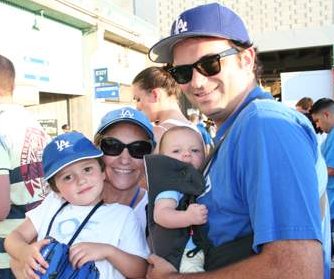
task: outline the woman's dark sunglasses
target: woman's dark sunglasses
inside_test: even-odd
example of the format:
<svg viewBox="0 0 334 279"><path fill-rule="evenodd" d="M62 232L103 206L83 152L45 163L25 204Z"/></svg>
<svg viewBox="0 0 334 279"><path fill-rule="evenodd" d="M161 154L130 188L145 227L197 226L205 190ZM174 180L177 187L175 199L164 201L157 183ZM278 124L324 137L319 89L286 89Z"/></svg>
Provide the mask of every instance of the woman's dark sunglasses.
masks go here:
<svg viewBox="0 0 334 279"><path fill-rule="evenodd" d="M177 83L182 84L188 83L192 78L193 70L194 68L200 73L205 76L210 76L218 74L221 70L220 60L225 57L231 55L237 54L240 51L235 48L230 48L218 54L202 58L193 64L186 65L182 65L169 68L168 71L170 73Z"/></svg>
<svg viewBox="0 0 334 279"><path fill-rule="evenodd" d="M127 144L125 144L117 139L115 138L109 137L101 140L101 146L100 144L101 149L105 155L113 156L117 156L121 154L123 152L124 148L127 148L130 155L134 158L138 159L142 159L144 155L149 154L153 151L154 146L152 142L150 141L135 141L131 143Z"/></svg>

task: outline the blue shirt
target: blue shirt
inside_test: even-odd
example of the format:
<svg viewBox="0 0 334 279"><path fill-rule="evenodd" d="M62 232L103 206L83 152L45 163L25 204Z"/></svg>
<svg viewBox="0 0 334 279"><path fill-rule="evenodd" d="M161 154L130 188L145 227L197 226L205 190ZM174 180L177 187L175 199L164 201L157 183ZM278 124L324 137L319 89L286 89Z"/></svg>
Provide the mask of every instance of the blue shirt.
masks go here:
<svg viewBox="0 0 334 279"><path fill-rule="evenodd" d="M325 141L323 142L321 146L321 150L326 162L327 167L329 167L334 168L334 129L331 129L331 130L328 134ZM328 198L330 207L330 212L331 218L333 221L334 217L334 176L328 176L327 191Z"/></svg>
<svg viewBox="0 0 334 279"><path fill-rule="evenodd" d="M324 174L326 167L317 144L316 136L310 123L305 116L275 101L271 100L271 96L257 87L248 96L239 109L224 122L217 132L217 138L221 138L226 133L225 139L212 162L207 178L207 190L202 196L198 198L198 202L203 203L208 207L208 235L212 242L217 245L254 233L253 250L258 254L261 250L261 245L273 241L293 239L316 239L322 242L325 256L325 279L329 278L330 250L329 217L329 210L327 205L325 218L321 220L320 211L319 192L325 192L326 178Z"/></svg>

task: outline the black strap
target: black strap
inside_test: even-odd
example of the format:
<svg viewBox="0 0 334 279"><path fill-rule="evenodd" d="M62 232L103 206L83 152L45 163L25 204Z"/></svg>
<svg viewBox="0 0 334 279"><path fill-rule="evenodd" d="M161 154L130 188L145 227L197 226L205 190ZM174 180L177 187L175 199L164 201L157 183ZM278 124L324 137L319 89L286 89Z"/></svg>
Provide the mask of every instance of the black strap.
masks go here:
<svg viewBox="0 0 334 279"><path fill-rule="evenodd" d="M104 203L102 199L101 201L94 206L94 207L85 218L76 231L67 245L70 246L71 246L82 229L97 209ZM52 226L54 221L56 217L64 207L68 205L70 203L67 201L64 203L63 203L57 211L52 218L50 222L47 230L46 237L48 237Z"/></svg>

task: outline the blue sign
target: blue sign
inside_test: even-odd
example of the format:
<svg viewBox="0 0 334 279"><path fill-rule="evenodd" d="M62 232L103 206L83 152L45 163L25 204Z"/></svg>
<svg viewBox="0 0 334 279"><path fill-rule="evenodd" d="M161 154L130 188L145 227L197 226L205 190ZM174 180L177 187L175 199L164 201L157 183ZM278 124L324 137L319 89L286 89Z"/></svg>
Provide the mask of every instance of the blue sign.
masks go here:
<svg viewBox="0 0 334 279"><path fill-rule="evenodd" d="M94 72L95 79L95 83L106 83L108 80L108 69L106 68L101 68L99 69L95 69Z"/></svg>
<svg viewBox="0 0 334 279"><path fill-rule="evenodd" d="M120 98L119 97L119 90L120 88L118 84L114 85L107 85L95 87L95 98L116 99Z"/></svg>

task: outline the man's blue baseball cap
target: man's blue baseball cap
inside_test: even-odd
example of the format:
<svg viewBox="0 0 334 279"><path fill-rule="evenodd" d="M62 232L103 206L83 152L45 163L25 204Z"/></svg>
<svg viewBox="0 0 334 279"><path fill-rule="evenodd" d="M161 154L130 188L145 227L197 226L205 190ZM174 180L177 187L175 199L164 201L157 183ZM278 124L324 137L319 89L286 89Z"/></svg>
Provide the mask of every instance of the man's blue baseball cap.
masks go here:
<svg viewBox="0 0 334 279"><path fill-rule="evenodd" d="M163 39L151 47L149 51L149 57L151 61L161 63L173 63L173 47L179 42L186 38L195 37L214 37L227 39L250 45L252 44L245 25L240 16L227 7L217 3L210 3L212 4L201 5L183 12L173 23L169 37Z"/></svg>
<svg viewBox="0 0 334 279"><path fill-rule="evenodd" d="M81 160L93 158L97 158L103 156L103 152L99 149L87 138L81 133L77 132L68 132L70 133L65 133L53 138L51 142L47 144L43 152L42 160L43 164L44 175L45 181L52 177L61 170L65 167L73 163Z"/></svg>
<svg viewBox="0 0 334 279"><path fill-rule="evenodd" d="M153 126L145 114L138 110L130 107L123 107L121 108L117 109L109 112L102 118L96 133L100 134L111 125L122 122L128 122L133 123L141 127L145 131L149 138L155 144L153 130Z"/></svg>

